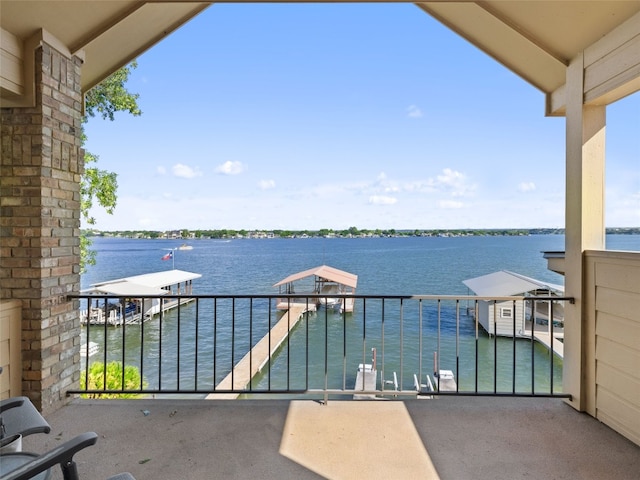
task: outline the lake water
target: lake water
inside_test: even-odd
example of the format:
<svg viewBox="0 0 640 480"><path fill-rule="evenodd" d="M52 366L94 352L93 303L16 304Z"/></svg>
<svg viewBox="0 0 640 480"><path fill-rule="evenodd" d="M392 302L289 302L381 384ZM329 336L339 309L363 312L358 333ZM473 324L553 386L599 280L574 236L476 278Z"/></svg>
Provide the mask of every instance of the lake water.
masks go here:
<svg viewBox="0 0 640 480"><path fill-rule="evenodd" d="M531 236L353 238L190 240L193 250L175 252L173 261L162 261L161 257L170 249L178 247L182 241L95 238L93 248L97 253L97 263L82 276L82 289L95 282L176 268L203 274L194 284L195 293L208 295L277 294L272 285L291 274L324 264L358 275L357 295L465 295L470 294L461 281L505 269L554 284L563 284L563 277L547 270L542 252L564 250L564 237L559 235ZM411 388L413 373L428 373L432 365L431 352L440 349L440 367L458 371L460 389L472 389L477 380L481 390L493 389L494 380L507 388L513 375L520 389L531 383L529 365L536 364L536 388L548 388L549 353L542 346L508 339L490 339L484 334L476 344L474 319L466 315L456 316L455 305L441 305L439 336L436 304L419 306L415 302L400 307L397 303L386 306L384 327L368 319L381 317L381 304L366 304L368 325L363 325L362 310L344 317L336 313L320 311L301 322L292 333L286 345L275 358L270 373L255 378L253 388L292 389L322 388L324 384L323 370L327 364L331 374L326 381L329 388L353 387L357 363L370 362L368 350L374 346L384 358L384 381L397 371L403 387ZM115 328L108 330L109 359L119 359L120 351L114 347L126 341L126 362L144 366L144 374L151 387L209 389L226 375L234 364L269 330L268 305L258 302L253 305L236 305L240 313L232 338L229 321L190 323L188 308L178 320L175 312L166 316L161 324L157 318L137 327L127 327L126 334ZM608 249L640 250L640 236L619 235L607 237ZM212 319L214 310L222 318L229 305L201 302L198 306L199 318ZM554 390L561 388L561 361L554 359ZM416 365L419 331L423 334L424 364ZM480 358L480 369L487 373L477 379L472 358L477 347ZM104 342L103 329L91 329L91 341ZM254 320L250 328L239 319L250 309ZM515 354L517 367L514 373L512 358ZM305 384L309 369L312 382ZM326 337L329 349L316 348L325 344Z"/></svg>

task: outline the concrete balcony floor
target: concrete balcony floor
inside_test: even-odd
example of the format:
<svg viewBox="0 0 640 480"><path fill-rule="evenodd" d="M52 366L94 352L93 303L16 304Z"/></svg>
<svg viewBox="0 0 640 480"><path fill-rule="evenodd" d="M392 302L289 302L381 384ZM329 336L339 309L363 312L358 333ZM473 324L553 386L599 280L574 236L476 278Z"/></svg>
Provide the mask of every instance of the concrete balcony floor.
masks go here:
<svg viewBox="0 0 640 480"><path fill-rule="evenodd" d="M640 471L640 448L590 416L576 412L560 399L504 398L447 398L427 400L383 401L331 401L326 406L311 400L290 401L286 400L76 400L46 418L53 428L49 435L32 435L23 440L24 451L45 451L84 431L95 431L99 436L97 444L78 453L75 458L82 479L99 480L126 470L139 480L178 479L374 479L569 479L637 479ZM54 478L61 478L60 470L56 467Z"/></svg>

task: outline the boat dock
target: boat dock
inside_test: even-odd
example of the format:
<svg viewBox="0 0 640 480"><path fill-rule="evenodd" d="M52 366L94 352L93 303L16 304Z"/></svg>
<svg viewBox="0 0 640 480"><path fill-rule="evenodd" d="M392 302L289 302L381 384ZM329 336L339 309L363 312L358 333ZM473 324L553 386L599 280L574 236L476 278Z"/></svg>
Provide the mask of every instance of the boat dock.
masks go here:
<svg viewBox="0 0 640 480"><path fill-rule="evenodd" d="M371 392L376 391L377 381L377 361L376 348L372 348L372 364L360 364L359 363L354 387L354 391ZM366 393L361 394L354 394L353 397L356 400L371 399L376 399L376 394Z"/></svg>
<svg viewBox="0 0 640 480"><path fill-rule="evenodd" d="M261 371L267 363L269 359L277 350L287 337L289 333L308 310L304 305L294 305L285 312L281 318L261 340L237 363L233 369L216 387L217 390L243 389L249 384L254 376ZM207 396L206 399L234 399L240 395L236 393L215 393Z"/></svg>
<svg viewBox="0 0 640 480"><path fill-rule="evenodd" d="M534 339L543 345L548 349L551 349L551 336L548 331L544 331L536 329L534 333ZM562 334L554 333L553 344L553 353L563 360L564 347ZM531 337L531 330L526 330L525 332L526 336Z"/></svg>
<svg viewBox="0 0 640 480"><path fill-rule="evenodd" d="M439 372L434 374L437 384L437 390L444 392L457 392L457 385L454 374L452 370L439 370Z"/></svg>
<svg viewBox="0 0 640 480"><path fill-rule="evenodd" d="M377 371L374 364L359 364L354 389L356 391L372 392L376 390L377 378ZM353 397L356 400L375 398L375 394L354 394Z"/></svg>
<svg viewBox="0 0 640 480"><path fill-rule="evenodd" d="M297 293L308 293L312 295L322 295L318 297L292 299L294 302L313 303L315 307L322 305L328 308L339 308L340 312L352 313L355 305L354 298L343 296L344 295L354 295L357 284L358 276L326 265L320 266L290 275L272 286L278 287L280 293L290 294ZM277 301L277 308L286 310L293 301L289 298Z"/></svg>
<svg viewBox="0 0 640 480"><path fill-rule="evenodd" d="M101 325L118 326L141 323L159 314L181 306L194 300L190 297L174 298L167 299L162 297L169 295L189 295L193 293L193 280L200 278L201 274L172 269L171 270L139 275L92 284L90 288L80 293L95 294L95 296L87 299L87 308L80 311L80 321L82 325Z"/></svg>

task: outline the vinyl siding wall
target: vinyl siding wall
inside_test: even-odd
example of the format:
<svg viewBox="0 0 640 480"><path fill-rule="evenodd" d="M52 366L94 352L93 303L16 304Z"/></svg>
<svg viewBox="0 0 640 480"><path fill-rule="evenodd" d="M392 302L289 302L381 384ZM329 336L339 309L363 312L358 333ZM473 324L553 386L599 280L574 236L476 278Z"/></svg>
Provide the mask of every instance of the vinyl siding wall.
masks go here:
<svg viewBox="0 0 640 480"><path fill-rule="evenodd" d="M640 253L591 251L585 254L586 278L585 301L586 305L585 340L585 353L587 380L586 392L588 401L587 410L598 419L640 446Z"/></svg>

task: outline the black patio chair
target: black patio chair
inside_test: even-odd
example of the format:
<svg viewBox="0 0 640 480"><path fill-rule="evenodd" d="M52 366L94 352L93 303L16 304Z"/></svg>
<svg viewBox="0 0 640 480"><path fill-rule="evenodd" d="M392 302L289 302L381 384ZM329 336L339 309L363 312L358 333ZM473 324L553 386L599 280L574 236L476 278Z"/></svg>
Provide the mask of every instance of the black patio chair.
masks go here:
<svg viewBox="0 0 640 480"><path fill-rule="evenodd" d="M78 470L76 464L73 459L74 455L81 450L96 443L98 437L96 433L92 432L87 432L77 436L57 447L43 454L38 455L32 454L26 454L23 452L0 455L0 467L3 462L2 459L8 460L12 456L20 456L21 461L26 462L9 471L0 473L0 480L24 480L31 479L39 474L47 471L56 465L60 465L64 480L79 480ZM128 472L110 477L106 480L136 480Z"/></svg>
<svg viewBox="0 0 640 480"><path fill-rule="evenodd" d="M31 402L28 397L21 396L5 399L0 401L0 439L14 436L18 434L25 436L37 433L48 433L52 430L49 424Z"/></svg>

